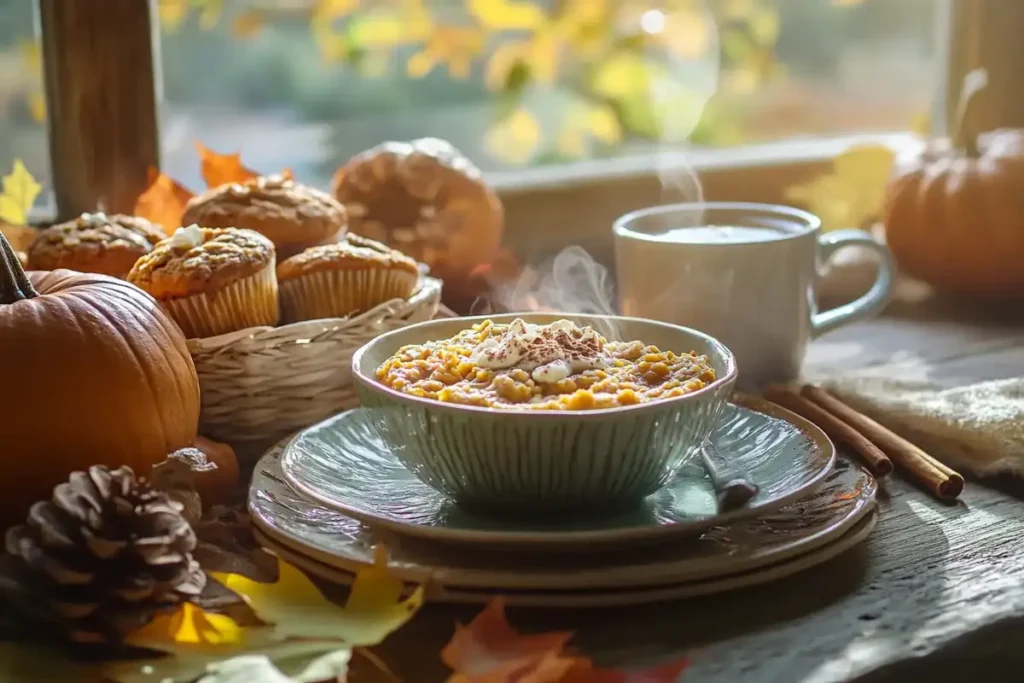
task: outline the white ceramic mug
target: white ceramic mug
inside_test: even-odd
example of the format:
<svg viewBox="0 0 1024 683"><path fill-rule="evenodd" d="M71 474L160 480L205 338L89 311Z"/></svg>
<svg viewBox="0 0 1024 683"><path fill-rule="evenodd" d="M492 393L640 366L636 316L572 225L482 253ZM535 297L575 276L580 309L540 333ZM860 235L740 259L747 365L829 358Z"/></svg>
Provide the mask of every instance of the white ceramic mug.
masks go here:
<svg viewBox="0 0 1024 683"><path fill-rule="evenodd" d="M765 204L709 202L669 205L647 208L624 215L613 224L619 306L623 315L660 320L694 328L718 338L735 354L739 370L739 386L751 391L771 382L794 380L799 374L808 341L840 326L877 315L888 301L896 269L889 250L860 229L821 233L818 217L794 208ZM847 304L822 312L817 311L813 289L822 266L840 248L857 245L877 251L881 264L876 281L866 294Z"/></svg>

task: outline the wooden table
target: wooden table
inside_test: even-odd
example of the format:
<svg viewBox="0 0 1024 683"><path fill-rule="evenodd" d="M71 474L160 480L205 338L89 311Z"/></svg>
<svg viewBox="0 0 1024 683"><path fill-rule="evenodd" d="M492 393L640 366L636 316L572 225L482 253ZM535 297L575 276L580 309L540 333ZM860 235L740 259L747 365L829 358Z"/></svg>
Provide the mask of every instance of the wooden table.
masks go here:
<svg viewBox="0 0 1024 683"><path fill-rule="evenodd" d="M886 483L878 526L865 544L827 563L775 583L724 594L645 607L599 611L547 612L509 610L511 623L522 630L571 629L578 634L573 642L600 664L637 667L678 657L691 650L694 661L682 679L686 682L827 683L839 681L1024 681L1024 497L1024 484L999 480L984 482L970 481L959 505L942 505L895 475ZM835 332L813 344L806 364L809 373L835 372L884 363L896 374L917 372L921 361L944 360L944 383L951 385L1024 374L1024 318L1009 322L1007 312L957 308L929 302L897 301L883 318ZM476 609L430 606L378 650L404 681L443 681L446 674L437 653L453 632L453 621L469 621Z"/></svg>

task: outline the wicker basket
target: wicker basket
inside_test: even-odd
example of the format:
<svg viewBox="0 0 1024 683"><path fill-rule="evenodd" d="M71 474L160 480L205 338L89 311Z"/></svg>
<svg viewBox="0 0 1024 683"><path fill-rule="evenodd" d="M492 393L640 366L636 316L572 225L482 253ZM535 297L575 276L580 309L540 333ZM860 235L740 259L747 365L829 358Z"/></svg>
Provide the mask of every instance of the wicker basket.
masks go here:
<svg viewBox="0 0 1024 683"><path fill-rule="evenodd" d="M189 340L188 344L200 380L202 399L200 431L204 436L231 443L278 439L357 404L357 399L351 376L351 357L358 348L380 334L433 318L440 304L441 281L424 276L418 289L409 300L393 300L352 318L311 320L278 327L252 328L215 337Z"/></svg>

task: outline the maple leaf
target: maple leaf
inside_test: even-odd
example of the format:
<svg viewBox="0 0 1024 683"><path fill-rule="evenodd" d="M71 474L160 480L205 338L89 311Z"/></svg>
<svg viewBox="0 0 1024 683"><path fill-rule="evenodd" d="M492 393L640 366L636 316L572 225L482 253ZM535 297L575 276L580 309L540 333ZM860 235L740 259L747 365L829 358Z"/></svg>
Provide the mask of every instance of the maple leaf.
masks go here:
<svg viewBox="0 0 1024 683"><path fill-rule="evenodd" d="M34 203L42 188L27 169L21 159L15 159L11 173L2 177L2 192L0 192L0 220L17 225L25 225L28 221L28 215Z"/></svg>
<svg viewBox="0 0 1024 683"><path fill-rule="evenodd" d="M890 176L894 159L894 151L882 145L859 145L847 149L834 160L831 172L786 189L786 196L789 200L800 203L821 219L824 230L847 228L862 228L878 218L881 213L887 184Z"/></svg>
<svg viewBox="0 0 1024 683"><path fill-rule="evenodd" d="M439 65L446 65L451 78L463 79L468 78L474 58L482 52L485 44L486 34L477 27L453 26L440 26L433 30L422 49L410 57L406 64L407 74L412 78L420 78L426 75Z"/></svg>
<svg viewBox="0 0 1024 683"><path fill-rule="evenodd" d="M495 31L532 30L544 24L547 18L543 10L532 3L523 1L515 2L508 0L467 0L466 6L470 14L475 17L482 27Z"/></svg>
<svg viewBox="0 0 1024 683"><path fill-rule="evenodd" d="M447 683L673 683L689 663L687 658L639 671L595 668L589 658L577 655L565 648L572 636L572 632L553 632L523 636L513 629L506 619L503 599L499 597L491 601L468 626L457 625L454 636L441 652L442 661L454 671Z"/></svg>
<svg viewBox="0 0 1024 683"><path fill-rule="evenodd" d="M549 675L548 681L557 681L569 671L574 662L562 661L561 652L572 636L572 632L555 632L536 635L522 636L511 627L506 618L504 600L498 596L467 626L456 625L455 634L441 652L441 660L454 672L448 683L498 683L515 680L544 681L536 675Z"/></svg>
<svg viewBox="0 0 1024 683"><path fill-rule="evenodd" d="M260 618L274 625L278 635L285 637L338 639L353 647L376 645L408 621L421 607L423 600L423 588L419 587L403 599L404 583L388 573L386 551L383 546L377 546L374 565L357 571L346 605L342 608L327 600L316 586L298 568L279 559L279 577L276 583L260 583L238 574L214 575L223 584L244 598Z"/></svg>
<svg viewBox="0 0 1024 683"><path fill-rule="evenodd" d="M161 226L166 234L171 234L180 224L182 215L188 202L194 195L187 189L168 176L159 172L151 167L149 171L150 186L137 198L133 213Z"/></svg>
<svg viewBox="0 0 1024 683"><path fill-rule="evenodd" d="M241 153L227 154L222 154L212 151L197 140L195 144L199 153L201 162L201 170L204 180L209 188L211 188L230 183L240 183L258 177L258 173L244 166L241 161Z"/></svg>

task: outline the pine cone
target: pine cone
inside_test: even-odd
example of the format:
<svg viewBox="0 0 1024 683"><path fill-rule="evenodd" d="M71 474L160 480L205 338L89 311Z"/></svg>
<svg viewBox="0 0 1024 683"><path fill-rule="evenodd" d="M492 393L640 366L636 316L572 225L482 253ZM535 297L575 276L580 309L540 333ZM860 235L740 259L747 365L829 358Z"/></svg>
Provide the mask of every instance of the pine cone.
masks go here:
<svg viewBox="0 0 1024 683"><path fill-rule="evenodd" d="M113 470L96 465L85 472L73 472L68 481L56 487L51 501L38 501L30 510L26 525L11 528L6 534L6 547L14 574L13 584L18 590L5 590L30 615L61 629L74 641L88 643L117 642L157 614L201 593L207 578L191 554L197 544L194 532L182 515L182 505L137 478L128 466Z"/></svg>

